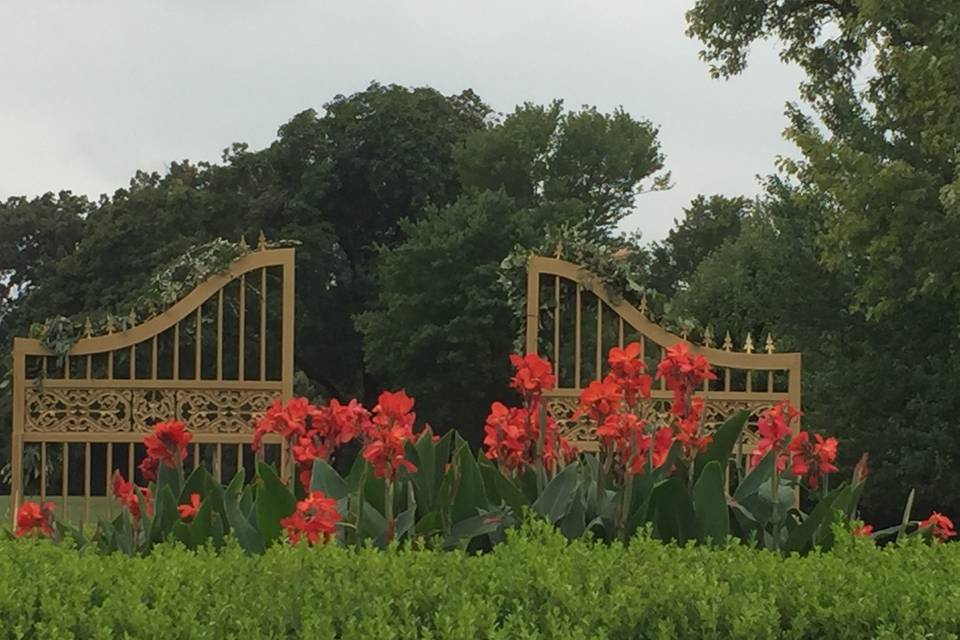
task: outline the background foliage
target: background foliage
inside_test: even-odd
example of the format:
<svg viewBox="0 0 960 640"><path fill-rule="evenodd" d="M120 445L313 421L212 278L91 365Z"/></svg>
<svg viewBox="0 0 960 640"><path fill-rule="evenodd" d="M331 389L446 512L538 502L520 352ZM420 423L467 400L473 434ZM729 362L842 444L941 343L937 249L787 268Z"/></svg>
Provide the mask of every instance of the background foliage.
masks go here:
<svg viewBox="0 0 960 640"><path fill-rule="evenodd" d="M757 200L706 195L691 202L666 240L649 245L616 234L616 222L637 205L639 193L670 183L654 125L625 113L525 104L501 117L470 91L447 97L431 89L378 85L295 116L280 128L275 143L258 152L236 143L217 164L174 162L164 175L137 172L128 187L93 202L66 192L0 202L0 345L45 318L104 310L124 316L147 274L195 245L220 237L253 239L261 227L270 238L298 239L297 364L302 380L324 396L371 398L376 388L405 385L418 399L418 411L441 432L454 425L476 443L487 402L502 397L506 357L518 327L499 264L528 250L545 251L565 227L583 242L619 257L608 273L643 290L659 291L666 321L732 332L736 342L772 331L779 349L805 352L804 406L808 424L840 436L847 465L863 449L871 454L873 477L863 504L867 519L894 520L911 486L921 489L917 509L960 512L960 399L951 382L960 370L960 316L957 146L960 136L960 12L953 0L908 2L697 0L688 15L689 34L703 42L703 59L720 79L747 71L747 51L755 39L777 37L785 58L805 72L801 105L789 105L787 136L797 144L799 155L781 161ZM0 420L7 420L6 395L0 395ZM0 354L0 374L10 360Z"/></svg>

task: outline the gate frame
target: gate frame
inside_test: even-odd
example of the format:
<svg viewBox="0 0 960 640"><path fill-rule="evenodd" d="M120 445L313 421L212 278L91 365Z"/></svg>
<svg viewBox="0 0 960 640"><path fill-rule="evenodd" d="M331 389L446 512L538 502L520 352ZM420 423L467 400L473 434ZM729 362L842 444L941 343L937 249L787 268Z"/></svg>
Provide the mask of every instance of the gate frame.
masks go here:
<svg viewBox="0 0 960 640"><path fill-rule="evenodd" d="M15 525L16 513L24 497L23 458L26 443L40 443L43 453L47 443L62 443L66 452L69 443L85 444L84 494L86 515L90 508L90 446L95 443L118 444L129 444L129 472L132 477L133 445L142 441L148 427L134 423L133 392L141 390L175 393L179 391L214 392L219 391L262 392L287 401L293 394L294 350L295 249L291 248L267 248L262 233L258 248L238 257L224 271L208 278L163 312L123 331L79 339L63 358L63 378L43 378L39 396L44 388L65 391L74 390L132 392L128 414L129 428L115 431L96 431L77 429L30 430L27 418L27 388L35 383L26 377L28 357L39 357L47 372L49 359L58 357L35 339L15 337L13 349L13 413L11 447L11 517ZM201 327L204 304L215 297L217 301L217 379L203 378L201 370L203 342L201 333L194 339L195 369L193 378L179 378L179 323L193 314L197 316L197 327ZM266 315L267 268L282 269L281 359L279 379L266 379ZM238 343L245 346L238 351L238 379L223 379L223 288L238 278L241 283ZM243 355L248 339L245 329L246 274L260 270L260 322L257 335L260 351L259 380L246 380ZM199 444L215 444L219 462L223 444L240 446L251 443L253 427L251 423L231 432L193 432L194 460L199 456ZM170 379L157 377L157 338L171 328L175 333ZM136 345L152 340L151 374L149 378L137 378ZM129 378L113 378L114 352L126 349L131 351ZM95 354L106 354L108 359L108 378L92 378L92 359ZM71 357L86 356L85 377L71 377ZM68 460L63 471L64 508L68 497ZM173 400L174 415L166 419L180 419L181 406ZM266 442L283 446L275 437L267 435ZM45 478L45 462L41 453L41 479ZM280 455L284 464L288 456ZM41 493L45 496L45 479Z"/></svg>
<svg viewBox="0 0 960 640"><path fill-rule="evenodd" d="M800 352L772 353L772 344L768 345L768 353L752 353L752 339L748 339L747 352L742 353L695 344L683 337L675 335L646 317L642 311L622 299L614 300L599 277L579 265L556 258L533 255L527 261L527 302L525 320L525 345L527 354L537 354L539 349L540 294L542 276L553 277L556 295L559 301L561 280L571 280L577 287L577 317L579 321L582 305L581 290L592 293L612 310L619 321L619 345L623 347L625 323L640 334L645 353L645 341L649 340L664 349L680 342L687 344L692 351L705 356L712 367L724 369L724 391L706 390L699 392L706 400L706 412L722 403L756 409L785 400L798 409L801 409L801 373L802 357ZM579 379L579 364L575 364L577 371L573 387L558 388L543 395L549 409L551 401L568 403L578 397L586 381ZM731 391L729 373L731 369L747 371L745 391ZM752 375L754 371L768 371L768 391L752 391ZM785 371L788 376L787 392L773 392L773 371ZM651 393L651 401L666 401L672 396L666 389L654 388ZM583 450L597 450L596 440L579 439L573 442ZM575 357L579 363L581 351L580 325L578 322L575 339ZM559 354L559 314L555 314L555 354ZM597 364L606 364L606 353L601 354L601 346L597 350ZM749 442L741 442L741 454L753 448ZM800 429L799 420L795 420L792 429L795 435ZM598 315L598 326L602 321L602 310Z"/></svg>

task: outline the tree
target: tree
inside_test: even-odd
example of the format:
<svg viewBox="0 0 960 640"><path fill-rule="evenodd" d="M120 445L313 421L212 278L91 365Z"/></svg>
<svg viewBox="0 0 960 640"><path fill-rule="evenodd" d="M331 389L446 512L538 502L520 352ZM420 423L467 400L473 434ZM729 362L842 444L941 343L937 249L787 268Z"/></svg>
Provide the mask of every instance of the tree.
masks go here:
<svg viewBox="0 0 960 640"><path fill-rule="evenodd" d="M224 153L222 164L174 162L165 174L137 172L129 185L89 209L75 250L68 251L45 272L42 284L24 300L24 323L105 308L124 315L132 298L149 274L195 245L219 237L252 241L262 229L270 239L293 239L302 242L297 253L297 366L330 397L373 396L380 384L365 378L361 339L354 326L353 316L366 310L378 298L371 264L379 245L391 246L401 240L400 220L415 219L426 207L446 205L461 193L452 153L471 131L482 128L488 109L470 90L450 97L428 88L411 89L373 84L365 91L332 99L321 115L310 109L296 115L280 128L277 140L266 149L251 152L245 144L235 144Z"/></svg>
<svg viewBox="0 0 960 640"><path fill-rule="evenodd" d="M884 322L868 321L864 315L852 309L853 285L845 275L830 271L821 263L817 238L825 207L820 195L772 178L753 212L743 222L740 234L700 263L686 289L673 298L673 312L711 323L720 335L729 330L739 342L751 331L756 338L772 332L779 351L798 350L803 353L804 426L841 437L840 458L848 470L862 451L870 454L871 479L862 504L863 516L870 521L891 521L899 518L910 488L918 488L918 513L936 509L960 508L960 474L955 463L960 449L960 436L954 427L957 403L948 388L960 364L954 352L941 352L938 319L945 310L943 301L911 304L910 316L896 311Z"/></svg>
<svg viewBox="0 0 960 640"><path fill-rule="evenodd" d="M537 207L548 203L577 202L584 207L584 224L606 233L633 207L636 197L644 188L655 189L667 188L670 173L661 173L664 163L655 126L648 121L635 119L621 109L605 115L592 108L564 112L561 100L547 106L525 104L491 127L473 133L456 153L457 168L465 189L503 189L522 208Z"/></svg>
<svg viewBox="0 0 960 640"><path fill-rule="evenodd" d="M954 0L863 2L843 0L781 0L761 3L750 0L700 0L688 14L689 32L704 41L703 55L715 76L731 76L745 69L748 46L759 38L774 36L783 42L782 58L799 64L807 74L801 92L826 130L794 104L789 109L791 124L786 135L798 144L804 159L784 165L805 184L821 193L831 206L821 237L824 262L834 270L846 272L855 282L855 302L872 316L882 315L921 297L938 297L957 302L960 285L960 179L956 147L960 131L960 13Z"/></svg>
<svg viewBox="0 0 960 640"><path fill-rule="evenodd" d="M477 444L489 402L504 395L509 356L519 327L497 275L500 263L516 244L540 246L549 229L562 225L579 225L590 237L611 238L613 224L629 211L644 180L663 184L664 176L656 176L663 164L655 128L624 113L602 114L590 108L564 114L558 101L547 107L525 104L501 121L469 136L454 156L467 193L449 207L432 209L416 223L401 226L409 239L382 252L378 272L380 299L377 308L362 315L358 323L364 334L367 366L393 385L403 384L418 397L421 415L441 428L457 425Z"/></svg>
<svg viewBox="0 0 960 640"><path fill-rule="evenodd" d="M737 237L740 231L742 221L747 215L752 202L744 197L729 198L718 195L707 197L699 194L684 211L684 219L674 221L675 227L670 230L665 240L652 246L653 261L651 265L650 284L661 293L672 295L686 286L699 264L729 241Z"/></svg>

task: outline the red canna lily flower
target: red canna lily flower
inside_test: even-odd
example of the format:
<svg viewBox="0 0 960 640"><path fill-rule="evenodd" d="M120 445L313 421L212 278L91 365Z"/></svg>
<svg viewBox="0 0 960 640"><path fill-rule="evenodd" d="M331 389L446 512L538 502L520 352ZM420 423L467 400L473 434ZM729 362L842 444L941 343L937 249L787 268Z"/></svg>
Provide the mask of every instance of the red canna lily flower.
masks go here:
<svg viewBox="0 0 960 640"><path fill-rule="evenodd" d="M666 350L665 356L658 365L656 373L656 379L664 379L667 389L673 392L674 400L671 409L671 413L676 416L682 416L688 413L688 404L692 395L705 381L716 379L716 375L712 372L708 361L703 355L692 353L686 343L680 342Z"/></svg>
<svg viewBox="0 0 960 640"><path fill-rule="evenodd" d="M789 423L803 414L784 400L763 413L758 420L758 430L760 437L758 444L752 455L752 466L756 466L767 453L772 450L777 451L777 470L782 473L785 469L787 462L787 455L779 453L784 449L785 441L792 433Z"/></svg>
<svg viewBox="0 0 960 640"><path fill-rule="evenodd" d="M129 511L134 521L138 522L141 518L140 501L133 483L125 480L118 470L115 470L113 478L113 495L117 498L121 505ZM148 488L139 488L146 508L147 516L152 518L153 514L153 509L152 494Z"/></svg>
<svg viewBox="0 0 960 640"><path fill-rule="evenodd" d="M620 387L626 402L630 407L635 407L639 397L649 398L652 384L652 377L645 374L646 364L641 360L642 352L641 345L637 342L632 342L624 348L614 347L609 351L608 360L611 370L607 378L615 383Z"/></svg>
<svg viewBox="0 0 960 640"><path fill-rule="evenodd" d="M53 533L54 518L53 517L54 503L48 502L41 504L35 502L27 501L18 508L16 516L16 527L13 535L18 538L29 536L40 536L51 537Z"/></svg>
<svg viewBox="0 0 960 640"><path fill-rule="evenodd" d="M837 439L832 437L824 439L820 434L814 434L814 442L810 442L809 432L802 431L793 438L787 448L792 454L792 473L798 477L805 479L811 489L816 490L819 485L819 480L828 474L839 470L834 463L836 458L838 443Z"/></svg>
<svg viewBox="0 0 960 640"><path fill-rule="evenodd" d="M187 504L182 504L178 506L178 510L181 520L188 520L194 518L199 510L201 505L201 497L199 493L191 493L190 498L190 502Z"/></svg>
<svg viewBox="0 0 960 640"><path fill-rule="evenodd" d="M684 445L684 456L691 461L699 453L706 450L712 440L712 435L703 432L703 414L705 403L703 397L693 397L688 404L687 413L678 417L676 424L677 430L676 439Z"/></svg>
<svg viewBox="0 0 960 640"><path fill-rule="evenodd" d="M367 427L366 439L367 443L362 453L364 459L374 467L375 476L390 481L395 480L398 470L404 467L410 473L416 472L416 466L405 458L405 443L409 440L415 440L412 428L416 416L412 411L415 401L402 390L397 392L383 392L379 397L372 419Z"/></svg>
<svg viewBox="0 0 960 640"><path fill-rule="evenodd" d="M149 455L143 459L138 467L146 483L155 481L157 477L159 465L159 459L151 457Z"/></svg>
<svg viewBox="0 0 960 640"><path fill-rule="evenodd" d="M510 382L510 386L519 393L527 405L536 404L543 392L552 390L556 383L556 378L553 373L551 363L536 354L529 354L522 356L513 353L510 357L511 363L515 369L515 373Z"/></svg>
<svg viewBox="0 0 960 640"><path fill-rule="evenodd" d="M573 416L575 418L583 415L587 415L596 422L601 423L609 416L615 414L620 410L623 397L623 393L619 385L608 377L601 381L592 381L581 393L579 406Z"/></svg>
<svg viewBox="0 0 960 640"><path fill-rule="evenodd" d="M322 539L325 543L336 535L336 527L341 518L335 499L327 497L323 492L316 491L310 493L305 499L298 502L294 513L290 516L281 520L280 524L284 527L291 542L296 545L304 536L310 545L315 545Z"/></svg>
<svg viewBox="0 0 960 640"><path fill-rule="evenodd" d="M187 431L184 423L179 421L169 421L156 424L153 433L144 438L144 443L147 449L147 456L160 462L169 468L173 468L187 456L187 447L193 436Z"/></svg>
<svg viewBox="0 0 960 640"><path fill-rule="evenodd" d="M950 518L938 512L934 512L925 520L920 522L918 526L918 531L923 531L929 529L933 537L942 541L946 541L951 538L958 535Z"/></svg>
<svg viewBox="0 0 960 640"><path fill-rule="evenodd" d="M852 533L853 537L865 537L863 538L871 537L873 533L873 526L868 524L859 524L853 528Z"/></svg>

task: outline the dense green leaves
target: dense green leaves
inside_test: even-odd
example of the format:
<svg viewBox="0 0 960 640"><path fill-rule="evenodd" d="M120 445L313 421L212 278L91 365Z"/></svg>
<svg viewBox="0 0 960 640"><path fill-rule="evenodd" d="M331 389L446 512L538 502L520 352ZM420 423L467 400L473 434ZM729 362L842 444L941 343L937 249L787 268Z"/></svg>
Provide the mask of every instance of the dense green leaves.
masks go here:
<svg viewBox="0 0 960 640"><path fill-rule="evenodd" d="M865 637L895 639L948 638L960 633L960 594L950 586L960 571L960 545L922 545L916 541L882 549L851 540L830 554L784 557L739 546L716 550L701 546L680 548L640 537L625 546L567 540L542 526L528 525L480 558L459 552L290 547L277 545L261 556L248 556L231 541L220 553L206 548L193 553L164 544L145 557L99 556L41 542L0 542L0 638L71 637L340 637L346 640L365 638L630 638L669 637L677 640L778 638L858 640Z"/></svg>

